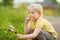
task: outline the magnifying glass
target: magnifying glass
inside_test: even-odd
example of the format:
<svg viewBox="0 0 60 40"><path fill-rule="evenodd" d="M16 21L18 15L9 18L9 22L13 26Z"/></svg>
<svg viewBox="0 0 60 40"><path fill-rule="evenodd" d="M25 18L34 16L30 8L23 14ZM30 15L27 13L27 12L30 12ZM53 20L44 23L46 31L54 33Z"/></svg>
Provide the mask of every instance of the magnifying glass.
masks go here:
<svg viewBox="0 0 60 40"><path fill-rule="evenodd" d="M16 35L17 33L15 30L14 26L10 25L9 24L8 30L15 33Z"/></svg>

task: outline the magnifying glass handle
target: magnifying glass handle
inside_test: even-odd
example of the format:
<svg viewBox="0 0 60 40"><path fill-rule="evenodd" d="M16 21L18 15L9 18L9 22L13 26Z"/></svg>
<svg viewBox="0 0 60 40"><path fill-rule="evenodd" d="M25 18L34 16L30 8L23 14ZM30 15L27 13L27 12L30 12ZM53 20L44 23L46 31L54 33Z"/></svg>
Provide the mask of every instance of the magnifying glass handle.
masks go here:
<svg viewBox="0 0 60 40"><path fill-rule="evenodd" d="M14 33L17 34L17 32Z"/></svg>

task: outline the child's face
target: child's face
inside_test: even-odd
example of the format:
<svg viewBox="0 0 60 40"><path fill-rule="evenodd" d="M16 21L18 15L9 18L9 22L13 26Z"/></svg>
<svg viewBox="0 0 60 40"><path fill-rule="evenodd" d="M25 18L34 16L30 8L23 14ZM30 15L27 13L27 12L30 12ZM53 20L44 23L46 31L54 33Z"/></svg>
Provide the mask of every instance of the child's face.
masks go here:
<svg viewBox="0 0 60 40"><path fill-rule="evenodd" d="M39 13L32 8L29 8L28 11L28 16L31 20L35 20L39 17Z"/></svg>

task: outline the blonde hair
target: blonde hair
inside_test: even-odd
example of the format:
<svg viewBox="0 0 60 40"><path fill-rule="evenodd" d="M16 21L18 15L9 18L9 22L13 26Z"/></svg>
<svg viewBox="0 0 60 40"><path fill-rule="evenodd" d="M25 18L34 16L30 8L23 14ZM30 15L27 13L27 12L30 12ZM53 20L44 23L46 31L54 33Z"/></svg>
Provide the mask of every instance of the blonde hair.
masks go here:
<svg viewBox="0 0 60 40"><path fill-rule="evenodd" d="M42 5L38 4L30 4L32 5L28 6L28 10L29 8L33 8L35 11L39 12L43 17L43 9Z"/></svg>

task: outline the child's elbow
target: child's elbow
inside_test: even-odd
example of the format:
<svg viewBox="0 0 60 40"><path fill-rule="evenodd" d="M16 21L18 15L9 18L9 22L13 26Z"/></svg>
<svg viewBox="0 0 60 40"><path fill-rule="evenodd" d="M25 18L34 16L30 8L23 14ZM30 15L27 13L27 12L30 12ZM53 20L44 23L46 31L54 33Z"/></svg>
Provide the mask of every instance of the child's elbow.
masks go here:
<svg viewBox="0 0 60 40"><path fill-rule="evenodd" d="M32 38L36 38L38 36L35 34L33 34Z"/></svg>
<svg viewBox="0 0 60 40"><path fill-rule="evenodd" d="M36 36L33 36L33 38L36 38Z"/></svg>

